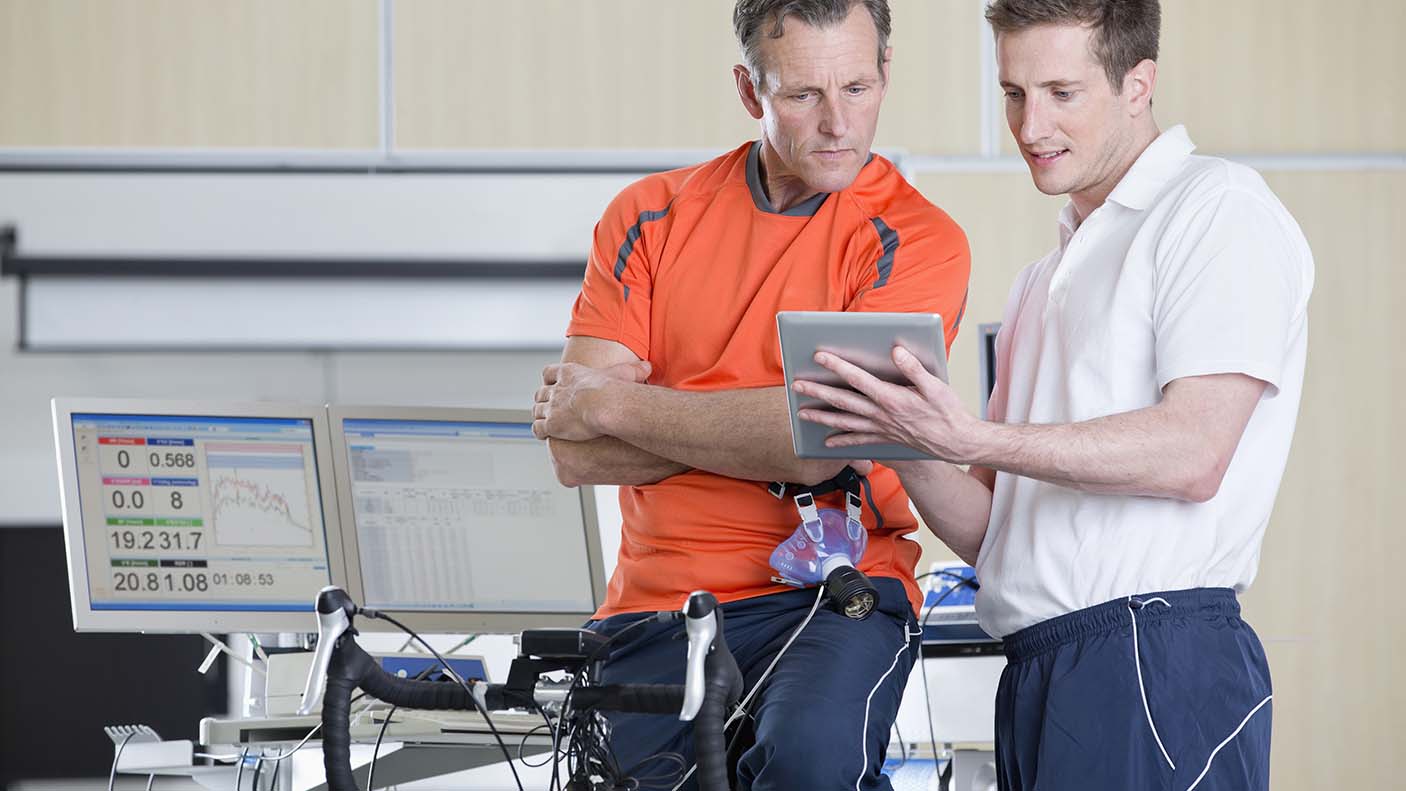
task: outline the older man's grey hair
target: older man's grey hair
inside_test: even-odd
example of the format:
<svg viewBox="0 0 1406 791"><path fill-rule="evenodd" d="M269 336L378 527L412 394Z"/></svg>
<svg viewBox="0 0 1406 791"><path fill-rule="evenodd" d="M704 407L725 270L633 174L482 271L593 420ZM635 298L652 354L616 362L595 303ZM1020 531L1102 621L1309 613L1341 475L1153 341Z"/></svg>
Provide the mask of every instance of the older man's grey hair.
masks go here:
<svg viewBox="0 0 1406 791"><path fill-rule="evenodd" d="M785 20L791 17L815 28L824 28L842 23L855 6L861 6L870 14L877 32L877 63L881 77L891 28L891 15L887 0L737 0L733 16L734 27L745 64L751 75L754 86L761 86L765 66L760 55L760 42L763 37L782 38Z"/></svg>

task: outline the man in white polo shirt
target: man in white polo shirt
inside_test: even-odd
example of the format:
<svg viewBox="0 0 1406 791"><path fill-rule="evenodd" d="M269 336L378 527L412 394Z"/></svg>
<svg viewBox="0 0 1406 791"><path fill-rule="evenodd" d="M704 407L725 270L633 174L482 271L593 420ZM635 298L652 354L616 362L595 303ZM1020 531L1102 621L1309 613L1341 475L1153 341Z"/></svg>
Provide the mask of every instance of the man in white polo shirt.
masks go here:
<svg viewBox="0 0 1406 791"><path fill-rule="evenodd" d="M1255 577L1262 538L1285 465L1299 405L1307 341L1306 308L1313 281L1312 255L1296 223L1254 170L1222 160L1192 155L1193 143L1180 125L1162 133L1151 115L1161 10L1155 0L995 0L988 6L1010 127L1040 191L1071 197L1059 218L1059 246L1020 274L1010 293L997 343L997 380L985 422L973 416L902 347L893 356L914 387L888 385L832 355L816 355L859 392L798 382L797 391L823 399L835 409L806 411L802 417L839 429L832 446L898 441L943 461L893 463L929 528L978 571L977 611L986 630L1003 638L1009 660L996 701L998 772L1001 789L1267 789L1272 692L1262 645L1240 616L1236 597Z"/></svg>

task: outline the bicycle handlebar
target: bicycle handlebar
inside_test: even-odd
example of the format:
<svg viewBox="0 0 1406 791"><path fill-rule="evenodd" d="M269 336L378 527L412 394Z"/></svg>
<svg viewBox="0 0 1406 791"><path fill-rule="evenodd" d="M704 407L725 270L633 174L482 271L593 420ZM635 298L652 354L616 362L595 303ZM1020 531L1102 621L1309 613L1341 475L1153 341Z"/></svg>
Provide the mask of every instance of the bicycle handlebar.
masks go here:
<svg viewBox="0 0 1406 791"><path fill-rule="evenodd" d="M350 703L353 692L358 687L379 700L408 708L444 710L461 710L475 708L469 691L457 684L400 678L387 672L347 634L339 638L330 658L326 679L326 690L322 705L323 757L329 791L359 791L352 771L350 757Z"/></svg>
<svg viewBox="0 0 1406 791"><path fill-rule="evenodd" d="M328 791L358 791L350 764L350 700L357 687L378 700L407 708L445 710L493 710L524 705L539 706L536 700L528 701L501 685L482 684L470 689L455 683L406 679L388 673L355 642L351 617L357 608L340 588L331 587L319 594L318 611L321 638L304 694L304 710L314 707L321 696L324 762ZM743 686L740 671L723 638L722 614L715 597L705 592L695 592L683 609L690 640L686 680L684 685L616 684L577 687L571 694L572 709L582 711L591 709L644 714L678 714L680 720L693 721L700 791L729 791L724 730L728 707L738 701Z"/></svg>

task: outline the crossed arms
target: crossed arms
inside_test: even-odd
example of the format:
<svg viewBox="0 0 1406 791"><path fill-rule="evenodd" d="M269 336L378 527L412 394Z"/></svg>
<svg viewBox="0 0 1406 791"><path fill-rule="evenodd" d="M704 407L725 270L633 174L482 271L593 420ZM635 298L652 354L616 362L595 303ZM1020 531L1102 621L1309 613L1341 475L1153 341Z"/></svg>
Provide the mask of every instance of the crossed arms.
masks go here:
<svg viewBox="0 0 1406 791"><path fill-rule="evenodd" d="M561 364L547 366L543 373L544 384L535 394L533 431L540 438L546 439L558 479L565 485L601 484L645 485L694 469L740 479L814 484L834 476L848 463L841 460L800 460L793 453L786 393L782 386L705 392L684 391L645 384L651 368L622 343L575 335L567 340Z"/></svg>
<svg viewBox="0 0 1406 791"><path fill-rule="evenodd" d="M816 359L842 376L855 392L809 382L797 383L797 390L831 404L831 410L803 410L802 417L840 430L828 443L839 447L894 441L925 450L940 461L894 462L906 490L929 528L966 562L974 563L987 527L996 470L1008 472L1096 494L1143 495L1201 502L1214 497L1266 382L1239 373L1180 378L1168 384L1158 405L1077 423L1041 425L985 422L967 413L949 386L927 374L911 354L896 348L894 362L914 383L907 387L885 383L831 354ZM784 388L778 387L694 393L647 384L650 367L621 343L578 336L568 339L562 363L548 366L534 404L534 434L547 440L557 477L566 485L600 484L645 485L694 469L742 479L813 484L837 474L846 461L796 459L792 449Z"/></svg>

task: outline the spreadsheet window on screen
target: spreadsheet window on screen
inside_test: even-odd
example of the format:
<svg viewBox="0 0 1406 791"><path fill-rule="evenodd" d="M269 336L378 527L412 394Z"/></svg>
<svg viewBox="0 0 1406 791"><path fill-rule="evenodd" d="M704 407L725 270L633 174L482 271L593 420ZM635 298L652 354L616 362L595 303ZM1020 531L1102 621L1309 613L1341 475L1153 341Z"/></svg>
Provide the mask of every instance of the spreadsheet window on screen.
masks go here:
<svg viewBox="0 0 1406 791"><path fill-rule="evenodd" d="M557 483L544 444L532 436L530 423L344 418L342 425L366 607L406 611L588 612L594 609L585 522L580 494Z"/></svg>
<svg viewBox="0 0 1406 791"><path fill-rule="evenodd" d="M311 419L73 413L71 417L90 607L94 611L310 612L314 593L330 581L326 532Z"/></svg>

